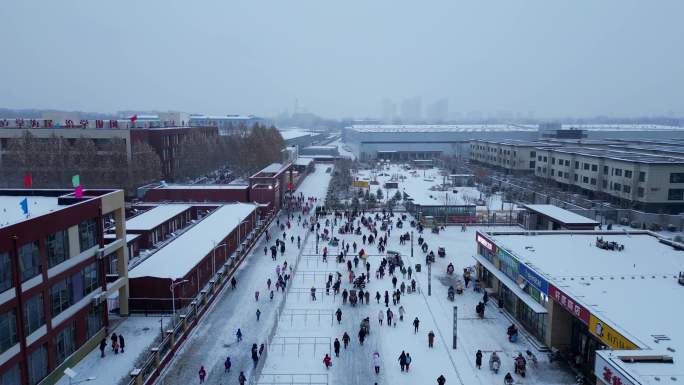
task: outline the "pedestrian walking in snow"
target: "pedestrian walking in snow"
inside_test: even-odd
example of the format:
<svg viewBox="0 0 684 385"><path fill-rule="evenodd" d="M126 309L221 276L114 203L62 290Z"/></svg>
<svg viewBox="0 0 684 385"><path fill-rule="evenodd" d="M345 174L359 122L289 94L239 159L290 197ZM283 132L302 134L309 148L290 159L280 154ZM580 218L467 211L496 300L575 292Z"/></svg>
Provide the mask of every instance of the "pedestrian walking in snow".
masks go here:
<svg viewBox="0 0 684 385"><path fill-rule="evenodd" d="M475 365L477 369L481 369L482 361L482 354L481 350L478 350L476 354L476 356Z"/></svg>
<svg viewBox="0 0 684 385"><path fill-rule="evenodd" d="M240 329L238 328L237 332L236 333L237 341L238 343L242 341L242 333Z"/></svg>
<svg viewBox="0 0 684 385"><path fill-rule="evenodd" d="M370 293L371 292L367 291L365 292L364 293L365 299L365 303L368 304L369 304L370 297Z"/></svg>
<svg viewBox="0 0 684 385"><path fill-rule="evenodd" d="M230 357L228 356L224 362L224 373L229 373L232 365Z"/></svg>
<svg viewBox="0 0 684 385"><path fill-rule="evenodd" d="M259 297L259 291L255 291L254 297L255 295L255 301L259 302L258 301Z"/></svg>
<svg viewBox="0 0 684 385"><path fill-rule="evenodd" d="M414 328L414 333L417 333L419 328L419 321L418 317L416 317L413 322Z"/></svg>
<svg viewBox="0 0 684 385"><path fill-rule="evenodd" d="M312 287L311 290L311 299L312 301L316 301L316 291L315 287Z"/></svg>
<svg viewBox="0 0 684 385"><path fill-rule="evenodd" d="M105 351L107 343L105 338L103 338L100 343L100 348L99 346L101 353L101 358L105 356Z"/></svg>
<svg viewBox="0 0 684 385"><path fill-rule="evenodd" d="M381 297L380 293L376 291L376 293L375 297L378 304L379 304L379 299L380 301Z"/></svg>
<svg viewBox="0 0 684 385"><path fill-rule="evenodd" d="M385 291L384 297L384 301L387 308L388 307L389 301L389 296L388 291Z"/></svg>
<svg viewBox="0 0 684 385"><path fill-rule="evenodd" d="M111 338L111 340L112 350L115 351L115 345L119 344L118 343L118 337L116 333L112 333Z"/></svg>
<svg viewBox="0 0 684 385"><path fill-rule="evenodd" d="M384 313L383 310L379 310L378 317L379 325L382 326L383 321L384 317Z"/></svg>
<svg viewBox="0 0 684 385"><path fill-rule="evenodd" d="M201 366L198 373L200 382L198 383L202 384L204 383L206 375L206 372L203 366Z"/></svg>
<svg viewBox="0 0 684 385"><path fill-rule="evenodd" d="M340 347L340 343L338 339L336 337L335 340L333 344L335 356L338 357L339 357Z"/></svg>
<svg viewBox="0 0 684 385"><path fill-rule="evenodd" d="M403 350L398 359L402 373L403 372L405 371L406 363L406 354Z"/></svg>
<svg viewBox="0 0 684 385"><path fill-rule="evenodd" d="M256 369L258 362L259 356L258 358L257 350L255 349L253 349L251 353L251 357L253 361L253 368Z"/></svg>
<svg viewBox="0 0 684 385"><path fill-rule="evenodd" d="M344 347L346 350L350 341L350 337L345 331L342 338L344 346Z"/></svg>
<svg viewBox="0 0 684 385"><path fill-rule="evenodd" d="M446 380L444 376L442 375L440 375L437 379L437 384L440 385L444 385L446 384Z"/></svg>
<svg viewBox="0 0 684 385"><path fill-rule="evenodd" d="M397 280L396 276L392 278L392 280L393 288L396 289Z"/></svg>
<svg viewBox="0 0 684 385"><path fill-rule="evenodd" d="M267 281L267 289L270 290L270 287L272 282L270 278L268 278Z"/></svg>
<svg viewBox="0 0 684 385"><path fill-rule="evenodd" d="M405 362L405 366L407 373L409 370L409 368L412 361L412 359L409 353L406 353Z"/></svg>
<svg viewBox="0 0 684 385"><path fill-rule="evenodd" d="M435 335L433 331L431 329L428 334L428 344L429 348L433 348L434 339Z"/></svg>
<svg viewBox="0 0 684 385"><path fill-rule="evenodd" d="M257 309L256 312L257 323L260 319L260 317L261 313L259 309Z"/></svg>
<svg viewBox="0 0 684 385"><path fill-rule="evenodd" d="M122 334L119 334L118 338L120 350L122 354L124 353L125 343L125 342L124 338Z"/></svg>
<svg viewBox="0 0 684 385"><path fill-rule="evenodd" d="M378 352L376 351L375 351L372 356L374 369L376 374L379 374L380 368L380 356Z"/></svg>
<svg viewBox="0 0 684 385"><path fill-rule="evenodd" d="M237 281L234 276L233 278L232 276L231 281L232 290L233 289L237 288L236 287Z"/></svg>
<svg viewBox="0 0 684 385"><path fill-rule="evenodd" d="M264 252L264 255L268 255L267 254L268 249L267 246L264 246L264 250L263 248Z"/></svg>
<svg viewBox="0 0 684 385"><path fill-rule="evenodd" d="M269 296L271 301L273 300L274 296L274 292L275 291L271 290Z"/></svg>
<svg viewBox="0 0 684 385"><path fill-rule="evenodd" d="M340 308L338 308L335 314L336 314L336 318L338 322L339 325L341 323L342 313L342 312Z"/></svg>
<svg viewBox="0 0 684 385"><path fill-rule="evenodd" d="M245 378L244 372L241 371L239 377L238 376L239 385L245 385L246 381L246 376Z"/></svg>
<svg viewBox="0 0 684 385"><path fill-rule="evenodd" d="M358 335L359 341L361 346L363 343L365 339L365 333L363 329L360 329Z"/></svg>
<svg viewBox="0 0 684 385"><path fill-rule="evenodd" d="M412 277L412 275L413 271L411 266L409 266L407 270L408 279L411 279Z"/></svg>
<svg viewBox="0 0 684 385"><path fill-rule="evenodd" d="M265 345L263 342L261 345L260 343L259 350L259 357L261 357L265 350Z"/></svg>
<svg viewBox="0 0 684 385"><path fill-rule="evenodd" d="M400 321L404 322L403 321L405 312L403 305L399 307L399 311Z"/></svg>
<svg viewBox="0 0 684 385"><path fill-rule="evenodd" d="M327 354L326 354L323 360L323 362L327 370L331 365L331 357Z"/></svg>
<svg viewBox="0 0 684 385"><path fill-rule="evenodd" d="M393 313L391 309L388 308L387 311L387 326L390 327L392 326Z"/></svg>
<svg viewBox="0 0 684 385"><path fill-rule="evenodd" d="M488 293L485 289L484 291L483 298L482 302L486 305L488 301Z"/></svg>

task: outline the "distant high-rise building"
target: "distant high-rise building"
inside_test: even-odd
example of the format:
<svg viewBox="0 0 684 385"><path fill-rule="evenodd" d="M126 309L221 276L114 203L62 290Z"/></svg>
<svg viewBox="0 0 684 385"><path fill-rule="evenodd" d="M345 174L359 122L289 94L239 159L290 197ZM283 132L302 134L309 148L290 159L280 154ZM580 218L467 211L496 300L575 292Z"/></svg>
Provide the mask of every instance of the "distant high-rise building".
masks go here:
<svg viewBox="0 0 684 385"><path fill-rule="evenodd" d="M430 123L441 123L445 122L448 118L448 99L442 98L433 103L428 106L426 113L426 117Z"/></svg>
<svg viewBox="0 0 684 385"><path fill-rule="evenodd" d="M385 98L382 104L382 112L381 119L386 123L390 123L394 121L397 116L397 104L392 101L391 99Z"/></svg>
<svg viewBox="0 0 684 385"><path fill-rule="evenodd" d="M421 98L417 96L412 98L404 99L401 104L401 118L405 123L412 122L416 122L421 120L422 116L422 102Z"/></svg>

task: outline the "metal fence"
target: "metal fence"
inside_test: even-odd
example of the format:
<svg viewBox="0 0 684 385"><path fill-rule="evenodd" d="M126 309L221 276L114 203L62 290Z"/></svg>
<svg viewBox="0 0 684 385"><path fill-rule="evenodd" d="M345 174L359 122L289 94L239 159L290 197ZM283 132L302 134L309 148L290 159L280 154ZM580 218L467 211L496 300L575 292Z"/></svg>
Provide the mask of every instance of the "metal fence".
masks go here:
<svg viewBox="0 0 684 385"><path fill-rule="evenodd" d="M252 384L257 385L329 385L328 375L327 373L317 374L304 374L300 373L290 374L269 373L267 374L262 374L260 379Z"/></svg>

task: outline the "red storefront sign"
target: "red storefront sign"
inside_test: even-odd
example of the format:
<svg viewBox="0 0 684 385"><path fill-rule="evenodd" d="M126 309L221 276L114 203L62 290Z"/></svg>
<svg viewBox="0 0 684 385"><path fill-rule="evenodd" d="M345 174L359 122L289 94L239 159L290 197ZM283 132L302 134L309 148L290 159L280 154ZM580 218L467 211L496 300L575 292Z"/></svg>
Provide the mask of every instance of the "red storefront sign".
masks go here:
<svg viewBox="0 0 684 385"><path fill-rule="evenodd" d="M476 233L476 241L485 248L492 253L496 253L496 246L479 233Z"/></svg>
<svg viewBox="0 0 684 385"><path fill-rule="evenodd" d="M548 290L548 294L552 299L577 318L587 325L589 325L590 312L585 308L552 284L549 284Z"/></svg>

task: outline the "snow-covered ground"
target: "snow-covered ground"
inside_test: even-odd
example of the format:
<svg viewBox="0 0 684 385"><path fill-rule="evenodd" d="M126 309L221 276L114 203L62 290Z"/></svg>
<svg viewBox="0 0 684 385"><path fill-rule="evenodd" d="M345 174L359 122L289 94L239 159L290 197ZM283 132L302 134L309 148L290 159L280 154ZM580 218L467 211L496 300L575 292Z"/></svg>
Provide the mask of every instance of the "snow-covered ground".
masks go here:
<svg viewBox="0 0 684 385"><path fill-rule="evenodd" d="M125 342L125 353L115 354L112 350L108 334L107 339L108 346L105 351L105 357L101 357L99 347L94 349L76 365L72 368L78 375L76 381L91 377L95 377L87 384L98 385L113 385L118 383L120 379L128 377L137 359L142 352L147 353L147 349L156 337L160 336L162 318L165 329L171 319L167 316L151 316L132 316L122 319L120 323L114 322L117 326L110 331L124 336ZM65 376L56 383L60 385L69 385L69 378Z"/></svg>

